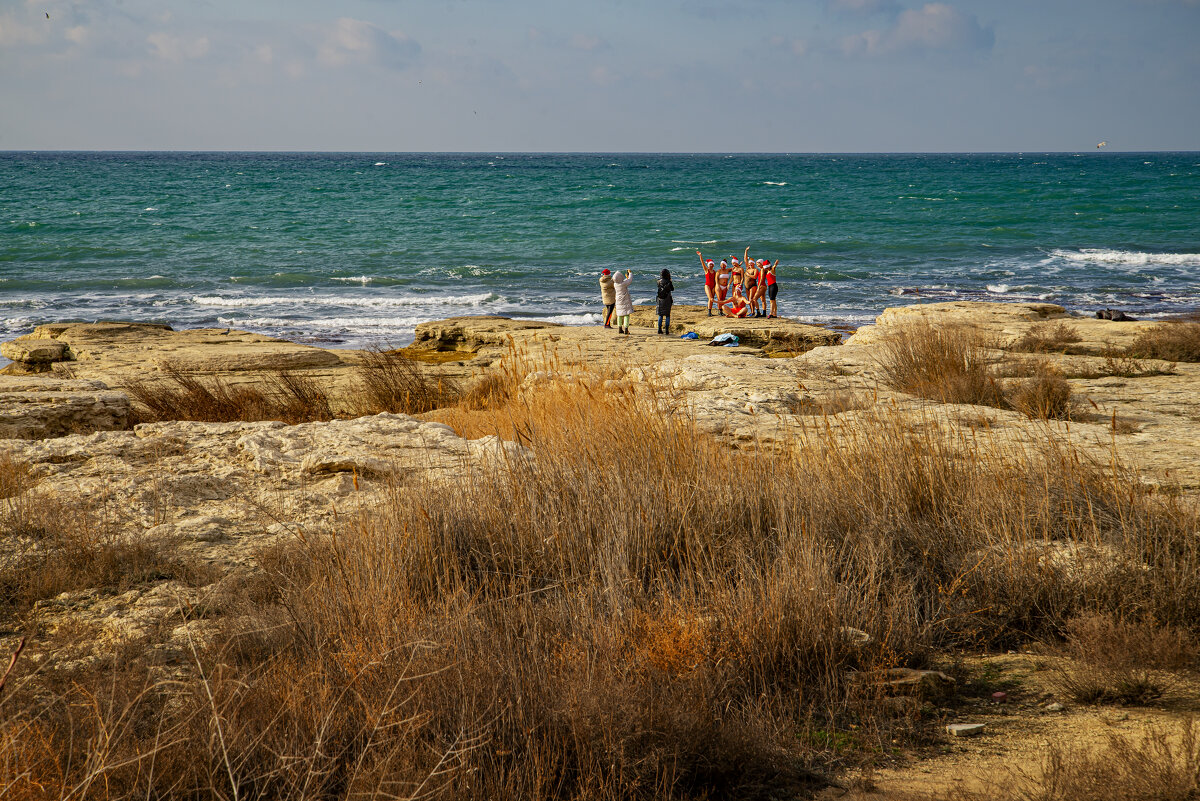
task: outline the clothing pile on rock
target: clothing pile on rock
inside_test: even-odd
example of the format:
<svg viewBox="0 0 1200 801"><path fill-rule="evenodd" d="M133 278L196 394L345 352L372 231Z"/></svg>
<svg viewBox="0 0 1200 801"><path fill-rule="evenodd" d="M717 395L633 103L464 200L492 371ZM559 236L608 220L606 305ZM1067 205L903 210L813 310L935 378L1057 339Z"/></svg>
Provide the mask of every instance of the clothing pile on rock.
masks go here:
<svg viewBox="0 0 1200 801"><path fill-rule="evenodd" d="M707 345L714 346L737 347L739 344L739 339L736 335L729 333L725 333L715 336Z"/></svg>

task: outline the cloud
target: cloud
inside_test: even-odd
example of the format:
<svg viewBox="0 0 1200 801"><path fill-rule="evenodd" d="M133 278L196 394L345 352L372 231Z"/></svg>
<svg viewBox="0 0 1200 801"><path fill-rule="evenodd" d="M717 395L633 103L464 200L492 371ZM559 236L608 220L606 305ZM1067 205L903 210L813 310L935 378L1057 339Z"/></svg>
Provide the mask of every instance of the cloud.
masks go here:
<svg viewBox="0 0 1200 801"><path fill-rule="evenodd" d="M587 51L594 51L608 48L608 43L603 39L595 36L580 34L575 34L571 40L571 46L576 49Z"/></svg>
<svg viewBox="0 0 1200 801"><path fill-rule="evenodd" d="M205 36L190 38L176 36L163 32L155 32L146 37L146 41L151 45L151 53L156 57L174 63L182 63L183 61L201 58L209 52L209 39Z"/></svg>
<svg viewBox="0 0 1200 801"><path fill-rule="evenodd" d="M894 14L900 11L901 7L896 0L829 0L828 6L833 10L860 15L885 14Z"/></svg>
<svg viewBox="0 0 1200 801"><path fill-rule="evenodd" d="M327 66L339 67L351 64L375 64L391 69L403 69L411 65L421 51L419 44L401 32L387 32L368 22L349 18L340 18L332 24L317 47L317 57L319 62Z"/></svg>
<svg viewBox="0 0 1200 801"><path fill-rule="evenodd" d="M991 26L982 26L974 15L963 13L945 3L929 3L918 9L906 9L900 13L889 28L870 30L844 38L841 47L846 54L877 56L911 52L990 50L994 44L995 36Z"/></svg>
<svg viewBox="0 0 1200 801"><path fill-rule="evenodd" d="M47 40L49 28L36 19L30 25L20 19L15 14L8 13L0 15L0 47L40 45Z"/></svg>

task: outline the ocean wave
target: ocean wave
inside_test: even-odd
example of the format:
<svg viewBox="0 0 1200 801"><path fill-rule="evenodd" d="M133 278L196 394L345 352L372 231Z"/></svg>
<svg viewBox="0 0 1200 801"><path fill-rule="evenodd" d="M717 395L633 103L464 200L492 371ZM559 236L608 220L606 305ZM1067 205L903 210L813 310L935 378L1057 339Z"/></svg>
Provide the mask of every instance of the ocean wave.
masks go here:
<svg viewBox="0 0 1200 801"><path fill-rule="evenodd" d="M420 296L378 297L370 298L314 295L305 297L286 296L282 297L232 297L196 295L191 298L192 304L221 308L256 308L278 306L310 306L380 308L392 308L454 306L476 307L500 299L495 293L483 293L467 295L445 295L433 293Z"/></svg>
<svg viewBox="0 0 1200 801"><path fill-rule="evenodd" d="M364 286L373 282L373 278L369 276L358 276L356 277L333 277L331 280L340 282L360 284Z"/></svg>
<svg viewBox="0 0 1200 801"><path fill-rule="evenodd" d="M695 241L679 240L670 240L673 244L694 245L708 245L717 244L718 240Z"/></svg>
<svg viewBox="0 0 1200 801"><path fill-rule="evenodd" d="M253 317L241 318L225 316L220 316L216 319L221 325L238 328L277 329L285 329L291 331L302 331L317 330L340 333L349 333L370 331L375 334L383 332L411 333L418 324L439 319L431 316L406 316L400 317L334 317L297 320L278 317Z"/></svg>
<svg viewBox="0 0 1200 801"><path fill-rule="evenodd" d="M1006 284L988 284L986 287L987 291L996 294L1005 294L1009 292L1010 286Z"/></svg>
<svg viewBox="0 0 1200 801"><path fill-rule="evenodd" d="M787 182L764 181L762 184L772 186L788 186Z"/></svg>
<svg viewBox="0 0 1200 801"><path fill-rule="evenodd" d="M567 325L596 325L602 323L602 316L598 313L586 313L582 314L566 314L556 315L546 318L547 321Z"/></svg>
<svg viewBox="0 0 1200 801"><path fill-rule="evenodd" d="M1130 251L1099 248L1073 250L1057 249L1050 251L1051 255L1068 261L1098 264L1107 264L1131 266L1158 265L1189 266L1200 266L1200 253L1175 253Z"/></svg>

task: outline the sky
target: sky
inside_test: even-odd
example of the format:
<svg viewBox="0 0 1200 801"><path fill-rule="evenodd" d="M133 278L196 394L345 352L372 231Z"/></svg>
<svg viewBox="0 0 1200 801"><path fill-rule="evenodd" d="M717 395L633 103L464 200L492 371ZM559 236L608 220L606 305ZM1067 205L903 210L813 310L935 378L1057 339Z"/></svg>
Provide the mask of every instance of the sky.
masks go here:
<svg viewBox="0 0 1200 801"><path fill-rule="evenodd" d="M1093 150L1102 139L1113 150L1200 150L1200 0L588 0L187 0L0 0L0 150L130 150L587 152L917 152Z"/></svg>

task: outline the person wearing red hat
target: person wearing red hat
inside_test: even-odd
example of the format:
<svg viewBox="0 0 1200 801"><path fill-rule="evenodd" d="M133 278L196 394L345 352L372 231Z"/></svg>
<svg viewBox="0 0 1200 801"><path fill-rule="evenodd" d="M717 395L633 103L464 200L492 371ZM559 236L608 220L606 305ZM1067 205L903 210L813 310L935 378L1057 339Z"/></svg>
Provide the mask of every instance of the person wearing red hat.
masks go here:
<svg viewBox="0 0 1200 801"><path fill-rule="evenodd" d="M714 303L716 303L716 290L717 286L715 265L712 259L705 260L702 255L700 249L695 252L700 259L705 279L705 291L708 303L707 306L708 315L712 316ZM718 304L718 314L720 310L720 306Z"/></svg>
<svg viewBox="0 0 1200 801"><path fill-rule="evenodd" d="M608 268L604 268L599 278L599 282L601 290L602 302L605 308L604 323L604 328L611 328L611 320L615 306L616 300L616 293L613 276Z"/></svg>
<svg viewBox="0 0 1200 801"><path fill-rule="evenodd" d="M744 296L741 283L733 283L733 296L724 312L727 317L742 318L749 316L749 306Z"/></svg>

